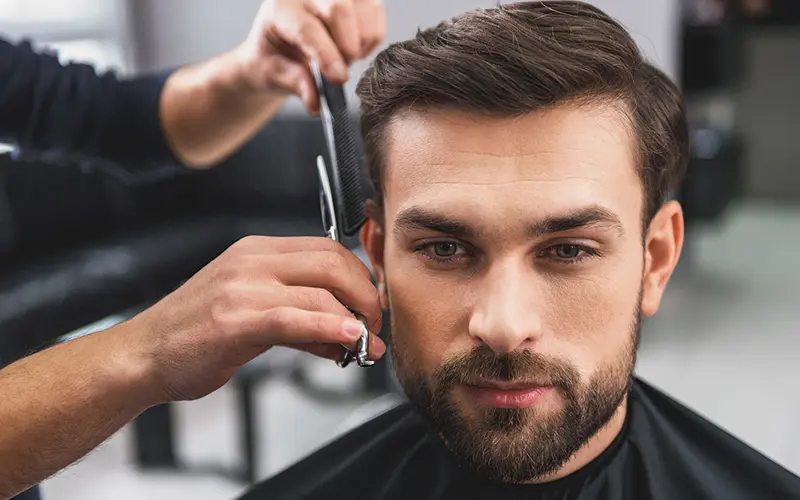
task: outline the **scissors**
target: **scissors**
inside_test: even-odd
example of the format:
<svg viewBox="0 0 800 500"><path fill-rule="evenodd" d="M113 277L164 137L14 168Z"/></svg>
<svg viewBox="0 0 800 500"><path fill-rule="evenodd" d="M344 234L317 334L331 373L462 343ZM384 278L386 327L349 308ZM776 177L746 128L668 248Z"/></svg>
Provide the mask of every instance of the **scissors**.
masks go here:
<svg viewBox="0 0 800 500"><path fill-rule="evenodd" d="M327 237L337 242L341 242L341 234L338 226L336 212L330 180L323 156L319 155L316 159L316 163L320 185L320 202L323 228ZM337 363L340 367L345 368L355 359L359 367L371 367L375 362L368 359L369 345L369 333L366 318L354 312L357 319L361 320L362 326L361 335L357 342L356 351L352 352L346 346L344 355Z"/></svg>

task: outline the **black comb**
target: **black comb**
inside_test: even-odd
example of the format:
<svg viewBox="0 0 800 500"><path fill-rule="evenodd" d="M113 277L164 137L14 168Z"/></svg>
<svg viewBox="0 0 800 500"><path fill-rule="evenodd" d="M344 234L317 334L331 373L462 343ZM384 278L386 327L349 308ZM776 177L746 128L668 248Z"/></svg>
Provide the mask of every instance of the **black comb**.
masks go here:
<svg viewBox="0 0 800 500"><path fill-rule="evenodd" d="M348 109L343 87L331 83L321 74L316 65L311 65L320 98L320 111L328 152L328 159L325 163L330 182L337 226L340 233L348 237L355 236L366 221L365 203L372 195L373 191L353 117Z"/></svg>

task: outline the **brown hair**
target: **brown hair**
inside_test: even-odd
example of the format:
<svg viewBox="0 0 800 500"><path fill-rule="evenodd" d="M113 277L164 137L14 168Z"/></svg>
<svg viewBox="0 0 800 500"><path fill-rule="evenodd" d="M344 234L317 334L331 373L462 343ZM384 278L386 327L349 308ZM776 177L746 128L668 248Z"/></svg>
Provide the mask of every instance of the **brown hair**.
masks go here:
<svg viewBox="0 0 800 500"><path fill-rule="evenodd" d="M686 169L689 145L684 105L680 92L665 74L645 61L635 42L623 27L597 8L580 1L544 1L510 4L472 11L429 29L418 31L413 39L393 44L378 54L358 83L357 94L361 103L361 126L367 161L376 190L372 216L380 217L382 209L385 133L392 119L403 111L447 108L498 116L520 115L559 104L608 102L622 104L636 137L644 189L644 217L646 226L680 181Z"/></svg>

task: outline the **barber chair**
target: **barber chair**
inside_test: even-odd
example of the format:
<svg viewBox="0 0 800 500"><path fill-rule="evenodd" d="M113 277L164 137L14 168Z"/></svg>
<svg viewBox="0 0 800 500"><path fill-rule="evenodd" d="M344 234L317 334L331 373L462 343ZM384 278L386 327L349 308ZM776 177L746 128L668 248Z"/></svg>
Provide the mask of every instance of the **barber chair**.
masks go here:
<svg viewBox="0 0 800 500"><path fill-rule="evenodd" d="M288 115L278 117L235 155L209 171L166 170L164 175L122 178L92 163L66 165L0 155L0 364L5 365L25 355L53 344L62 336L113 315L128 317L169 293L234 242L247 235L293 236L322 234L315 157L326 148L318 119ZM170 404L148 410L134 424L137 436L137 462L144 468L181 468L174 455ZM260 364L243 369L232 382L240 393L245 466L243 471L220 471L247 483L255 479L253 390L263 378L275 375L270 368ZM369 390L385 392L389 374L380 370L364 370ZM315 392L298 369L291 375L298 385Z"/></svg>

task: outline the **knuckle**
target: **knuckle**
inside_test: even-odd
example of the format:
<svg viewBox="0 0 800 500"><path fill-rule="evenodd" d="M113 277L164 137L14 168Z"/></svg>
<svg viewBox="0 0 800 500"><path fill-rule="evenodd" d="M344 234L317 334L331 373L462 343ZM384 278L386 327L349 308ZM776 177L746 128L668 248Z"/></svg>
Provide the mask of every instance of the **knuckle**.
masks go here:
<svg viewBox="0 0 800 500"><path fill-rule="evenodd" d="M276 331L283 331L289 328L292 324L293 320L293 316L291 308L287 307L277 307L270 310L267 316L267 325L268 329Z"/></svg>
<svg viewBox="0 0 800 500"><path fill-rule="evenodd" d="M374 46L380 44L384 37L384 31L381 29L375 29L377 30L372 30L368 33L367 38L367 42L370 46Z"/></svg>
<svg viewBox="0 0 800 500"><path fill-rule="evenodd" d="M239 295L233 280L230 280L217 285L215 296L214 305L224 311L228 311L236 309L238 307L239 299L238 295Z"/></svg>
<svg viewBox="0 0 800 500"><path fill-rule="evenodd" d="M311 309L317 311L333 311L337 307L338 303L332 295L327 290L321 289L315 289L311 294L309 298Z"/></svg>
<svg viewBox="0 0 800 500"><path fill-rule="evenodd" d="M248 235L239 239L237 243L241 245L248 246L256 243L264 239L264 236L252 235Z"/></svg>
<svg viewBox="0 0 800 500"><path fill-rule="evenodd" d="M343 255L337 252L326 252L321 260L321 266L326 278L333 280L338 280L343 276L343 272L346 266L346 260Z"/></svg>
<svg viewBox="0 0 800 500"><path fill-rule="evenodd" d="M274 238L272 237L256 235L249 235L240 239L231 246L238 250L249 251L258 248L262 248L266 246L271 246L274 242Z"/></svg>
<svg viewBox="0 0 800 500"><path fill-rule="evenodd" d="M345 16L351 13L354 6L353 0L331 0L328 4L326 9L323 11L330 21L340 17Z"/></svg>
<svg viewBox="0 0 800 500"><path fill-rule="evenodd" d="M259 240L259 237L252 235L248 235L238 240L231 245L231 248L238 249L244 249L249 248L256 245Z"/></svg>
<svg viewBox="0 0 800 500"><path fill-rule="evenodd" d="M211 323L214 331L224 336L235 335L238 330L238 324L236 320L235 309L223 301L217 301L211 305L209 312Z"/></svg>
<svg viewBox="0 0 800 500"><path fill-rule="evenodd" d="M337 242L329 238L318 238L316 247L318 251L329 252L338 252L341 245Z"/></svg>
<svg viewBox="0 0 800 500"><path fill-rule="evenodd" d="M326 331L328 324L325 317L321 315L315 315L315 316L312 322L314 332L322 332Z"/></svg>
<svg viewBox="0 0 800 500"><path fill-rule="evenodd" d="M243 264L237 259L231 259L222 263L217 269L214 278L215 284L218 288L218 294L224 297L228 297L234 293L234 284L241 282L246 273Z"/></svg>
<svg viewBox="0 0 800 500"><path fill-rule="evenodd" d="M312 41L315 39L317 31L315 23L309 20L298 23L296 29L297 37L301 44L305 44L312 45Z"/></svg>
<svg viewBox="0 0 800 500"><path fill-rule="evenodd" d="M365 280L370 281L368 282L372 283L373 279L372 271L370 270L364 262L359 261L360 265L359 264L358 268Z"/></svg>
<svg viewBox="0 0 800 500"><path fill-rule="evenodd" d="M247 252L255 244L251 238L253 238L249 236L234 242L225 250L221 256L224 263L225 262L230 259Z"/></svg>

